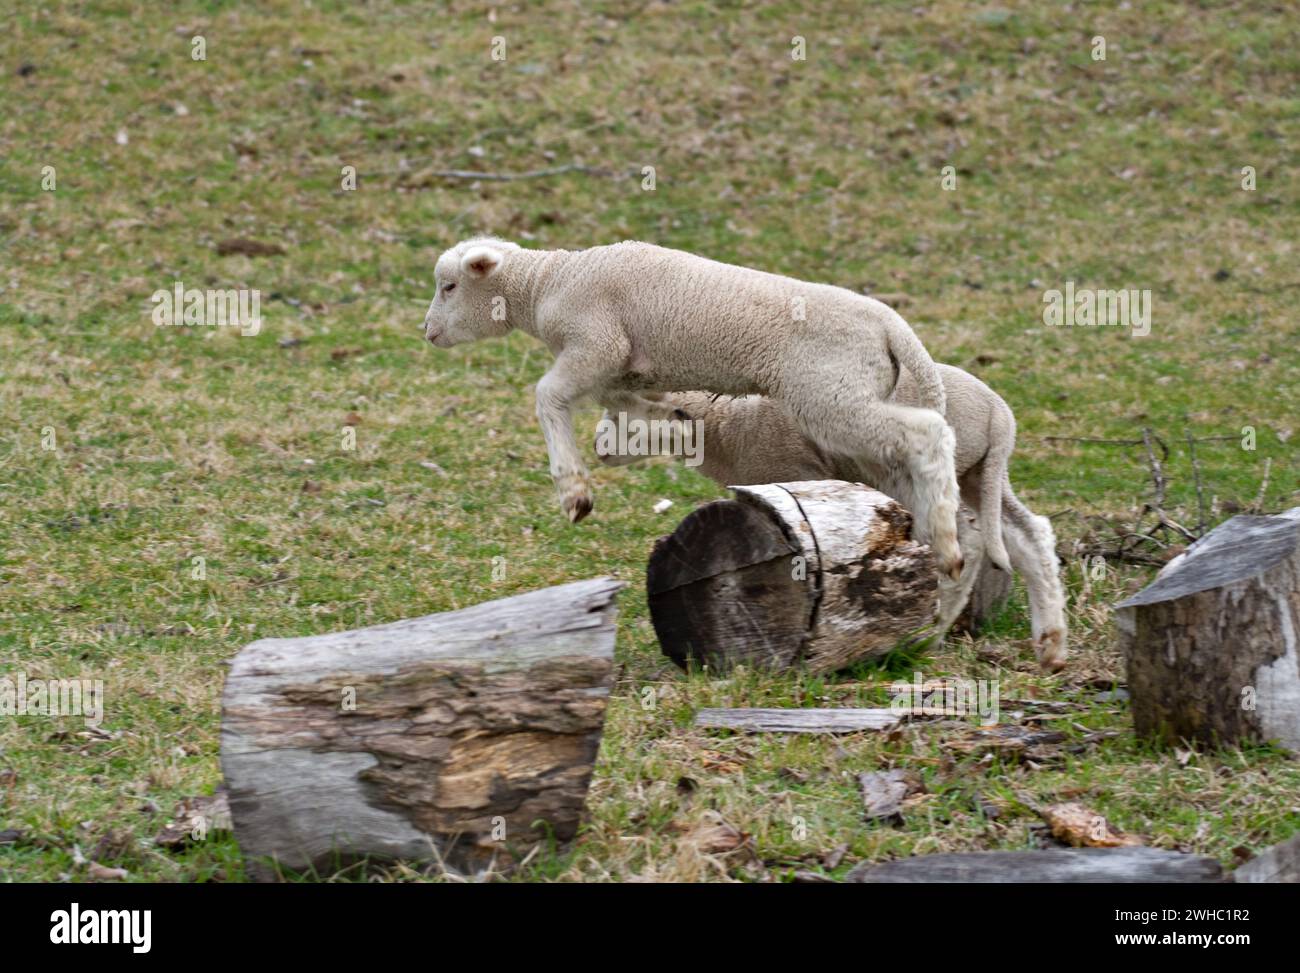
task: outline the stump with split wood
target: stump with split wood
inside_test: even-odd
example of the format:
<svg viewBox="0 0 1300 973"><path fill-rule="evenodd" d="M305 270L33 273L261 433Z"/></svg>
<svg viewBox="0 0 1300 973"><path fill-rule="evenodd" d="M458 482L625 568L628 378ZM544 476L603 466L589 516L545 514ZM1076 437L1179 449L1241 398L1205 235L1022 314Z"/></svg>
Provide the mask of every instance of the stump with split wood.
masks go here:
<svg viewBox="0 0 1300 973"><path fill-rule="evenodd" d="M301 638L261 639L235 657L224 690L221 750L234 830L254 878L271 878L277 870L325 870L362 857L440 861L459 869L474 869L494 859L503 866L541 840L572 838L578 827L603 727L606 701L612 680L617 580L601 578L536 591L455 611L369 628Z"/></svg>
<svg viewBox="0 0 1300 973"><path fill-rule="evenodd" d="M1237 516L1216 528L1163 568L1153 584L1116 607L1116 615L1136 730L1140 736L1173 742L1184 738L1213 745L1272 740L1300 753L1300 507L1276 516Z"/></svg>
<svg viewBox="0 0 1300 973"><path fill-rule="evenodd" d="M731 487L737 498L705 505L685 518L673 534L657 541L648 566L647 591L652 620L664 653L684 668L691 661L722 672L739 663L766 669L782 669L802 664L815 673L838 670L860 660L882 655L911 639L925 637L934 620L938 592L935 569L929 547L912 540L912 516L895 501L868 487L837 480Z"/></svg>

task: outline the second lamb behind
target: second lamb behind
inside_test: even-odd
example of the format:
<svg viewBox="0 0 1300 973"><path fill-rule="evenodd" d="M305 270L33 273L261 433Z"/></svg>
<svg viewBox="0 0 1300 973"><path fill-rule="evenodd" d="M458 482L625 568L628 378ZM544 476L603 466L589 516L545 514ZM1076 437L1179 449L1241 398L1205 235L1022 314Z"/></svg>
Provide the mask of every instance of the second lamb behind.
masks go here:
<svg viewBox="0 0 1300 973"><path fill-rule="evenodd" d="M1001 570L1013 569L1022 575L1029 597L1034 650L1042 668L1055 672L1064 666L1067 655L1065 604L1050 521L1029 511L1013 493L1006 466L1015 441L1015 419L1007 403L983 382L959 368L938 364L947 397L946 419L956 435L955 464L963 502L975 511L979 532L963 531L962 547L980 546L982 550L963 550L964 568L955 583L940 575L940 629L946 629L962 611L984 565L984 555ZM867 468L844 457L830 456L805 437L775 401L759 396L720 398L705 392L681 392L660 396L644 416L625 412L624 421L662 414L665 404L679 411L679 417L703 424L699 470L723 486L828 479L867 483L910 509L910 481L885 468ZM919 392L907 371L901 369L892 400L901 405L912 405ZM606 465L625 465L643 457L612 453L598 436L596 451ZM602 422L619 421L607 412Z"/></svg>

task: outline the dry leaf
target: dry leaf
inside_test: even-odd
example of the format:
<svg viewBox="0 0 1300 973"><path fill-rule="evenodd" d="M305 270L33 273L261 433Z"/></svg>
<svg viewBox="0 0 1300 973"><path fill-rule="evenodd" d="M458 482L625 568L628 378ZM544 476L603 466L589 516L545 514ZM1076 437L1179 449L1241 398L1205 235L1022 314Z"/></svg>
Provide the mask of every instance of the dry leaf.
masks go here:
<svg viewBox="0 0 1300 973"><path fill-rule="evenodd" d="M91 879L98 881L116 881L125 880L128 876L126 869L106 867L94 861L89 861L87 868L87 872Z"/></svg>
<svg viewBox="0 0 1300 973"><path fill-rule="evenodd" d="M692 845L703 854L724 854L732 852L746 845L749 836L730 825L716 812L708 812L704 818L684 835L683 842Z"/></svg>
<svg viewBox="0 0 1300 973"><path fill-rule="evenodd" d="M704 769L724 773L737 773L743 771L744 764L733 757L715 750L705 750L701 752L702 759L701 764Z"/></svg>
<svg viewBox="0 0 1300 973"><path fill-rule="evenodd" d="M839 866L849 848L848 843L844 843L837 846L825 854L822 859L823 866L828 870L833 870Z"/></svg>
<svg viewBox="0 0 1300 973"><path fill-rule="evenodd" d="M229 831L231 827L231 817L227 794L224 788L220 788L213 795L184 798L177 804L172 817L155 838L155 843L163 847L178 848L190 841L209 836L215 832Z"/></svg>
<svg viewBox="0 0 1300 973"><path fill-rule="evenodd" d="M896 769L891 771L863 773L858 776L863 795L867 819L895 818L901 821L901 804L907 797L924 790L924 784L918 772L908 769Z"/></svg>
<svg viewBox="0 0 1300 973"><path fill-rule="evenodd" d="M1112 827L1102 815L1078 803L1063 803L1042 808L1041 813L1055 838L1074 847L1129 847L1142 845L1143 841L1135 836L1125 835Z"/></svg>

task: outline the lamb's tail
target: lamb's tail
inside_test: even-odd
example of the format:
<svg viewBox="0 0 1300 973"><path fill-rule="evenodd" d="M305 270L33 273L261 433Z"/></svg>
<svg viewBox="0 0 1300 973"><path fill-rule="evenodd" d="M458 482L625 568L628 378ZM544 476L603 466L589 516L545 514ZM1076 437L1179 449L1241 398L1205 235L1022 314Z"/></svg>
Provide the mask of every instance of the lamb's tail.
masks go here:
<svg viewBox="0 0 1300 973"><path fill-rule="evenodd" d="M946 415L946 399L945 388L934 361L914 332L901 317L891 309L885 317L888 348L916 382L919 407L932 409L942 415Z"/></svg>
<svg viewBox="0 0 1300 973"><path fill-rule="evenodd" d="M990 411L988 435L989 448L981 463L979 525L985 541L986 553L995 566L1004 571L1011 572L1010 560L1004 544L1001 519L1004 485L1008 483L1008 460L1014 448L1016 428L1014 416L1004 402L998 400L998 407Z"/></svg>

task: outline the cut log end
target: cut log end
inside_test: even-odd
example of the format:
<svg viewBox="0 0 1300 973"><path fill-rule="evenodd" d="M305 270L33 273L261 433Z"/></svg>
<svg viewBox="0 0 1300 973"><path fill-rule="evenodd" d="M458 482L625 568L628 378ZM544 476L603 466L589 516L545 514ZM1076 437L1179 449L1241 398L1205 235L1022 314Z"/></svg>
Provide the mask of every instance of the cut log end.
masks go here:
<svg viewBox="0 0 1300 973"><path fill-rule="evenodd" d="M723 673L739 663L766 669L783 669L802 664L814 672L833 671L885 653L910 640L925 638L935 617L937 583L930 548L911 539L912 516L892 499L862 485L833 481L733 487L738 499L708 504L685 518L674 533L656 543L648 568L647 591L652 620L664 653L684 668L692 663Z"/></svg>

